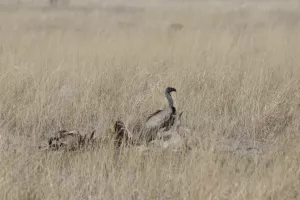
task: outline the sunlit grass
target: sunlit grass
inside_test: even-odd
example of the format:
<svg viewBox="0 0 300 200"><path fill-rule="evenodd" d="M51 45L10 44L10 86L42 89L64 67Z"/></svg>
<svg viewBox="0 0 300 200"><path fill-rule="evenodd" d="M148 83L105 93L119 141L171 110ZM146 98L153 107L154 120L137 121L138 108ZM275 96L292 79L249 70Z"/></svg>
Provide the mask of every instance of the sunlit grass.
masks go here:
<svg viewBox="0 0 300 200"><path fill-rule="evenodd" d="M266 10L251 6L235 11L212 4L207 12L187 7L167 9L158 7L105 9L94 9L62 8L52 9L20 7L16 10L10 9L0 13L0 199L252 199L298 199L300 149L299 145L300 61L300 34L299 15L292 9L283 8ZM108 136L114 121L120 116L129 126L167 105L163 92L167 85L178 89L174 97L177 110L184 111L183 122L192 132L187 138L194 144L191 151L175 152L167 150L151 149L144 154L134 148L125 148L117 159L111 144L107 143L91 151L67 152L39 152L36 147L44 139L59 129L77 129L84 133L96 130L96 138ZM245 156L232 149L233 141L242 141L255 147L268 149L263 153ZM221 148L224 144L229 145L228 152ZM174 24L181 24L180 28L174 28Z"/></svg>

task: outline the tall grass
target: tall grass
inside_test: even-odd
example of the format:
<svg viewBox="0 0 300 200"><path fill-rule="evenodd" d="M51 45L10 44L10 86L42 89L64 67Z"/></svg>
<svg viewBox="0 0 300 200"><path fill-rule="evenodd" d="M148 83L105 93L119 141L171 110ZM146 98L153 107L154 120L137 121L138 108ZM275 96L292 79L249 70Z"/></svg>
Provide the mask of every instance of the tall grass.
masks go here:
<svg viewBox="0 0 300 200"><path fill-rule="evenodd" d="M150 7L130 9L125 7L114 9L59 8L55 9L32 8L4 9L0 14L0 185L0 199L193 199L299 199L300 161L299 133L300 73L300 33L299 14L291 9L260 10L252 7L236 10L216 6L201 12L186 6L182 9ZM153 149L143 155L133 148L124 149L117 163L111 144L104 145L94 150L65 153L61 152L40 153L36 147L42 140L59 129L77 129L84 133L95 129L97 138L108 136L113 121L120 117L129 125L166 106L163 90L168 86L176 87L175 104L179 111L184 111L184 125L193 130L188 140L199 141L189 152L177 152ZM264 154L248 156L217 150L219 141L247 141L254 146L260 141L270 148ZM182 30L173 30L172 24L183 24ZM264 4L272 6L272 1Z"/></svg>

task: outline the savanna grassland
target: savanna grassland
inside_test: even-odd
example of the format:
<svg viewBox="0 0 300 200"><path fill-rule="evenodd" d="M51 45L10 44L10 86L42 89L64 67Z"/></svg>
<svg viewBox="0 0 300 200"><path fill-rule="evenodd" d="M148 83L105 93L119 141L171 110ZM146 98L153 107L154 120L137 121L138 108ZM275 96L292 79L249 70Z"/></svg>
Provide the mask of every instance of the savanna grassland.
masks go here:
<svg viewBox="0 0 300 200"><path fill-rule="evenodd" d="M0 199L16 200L97 199L130 199L134 200L157 199L192 199L268 200L300 199L300 13L300 7L297 1L150 1L85 1L70 1L51 8L45 1L2 1L0 8ZM112 145L106 144L89 151L65 152L42 152L36 147L52 133L61 129L77 129L84 133L96 130L96 138L107 137L115 119L120 117L128 124L132 124L167 105L163 92L168 85L178 90L174 97L177 110L184 111L183 124L192 131L187 137L192 143L191 150L178 152L154 149L142 154L132 148L124 148L120 157L116 162ZM223 141L244 141L259 149L261 143L265 148L263 153L240 155L228 147L229 151L219 148Z"/></svg>

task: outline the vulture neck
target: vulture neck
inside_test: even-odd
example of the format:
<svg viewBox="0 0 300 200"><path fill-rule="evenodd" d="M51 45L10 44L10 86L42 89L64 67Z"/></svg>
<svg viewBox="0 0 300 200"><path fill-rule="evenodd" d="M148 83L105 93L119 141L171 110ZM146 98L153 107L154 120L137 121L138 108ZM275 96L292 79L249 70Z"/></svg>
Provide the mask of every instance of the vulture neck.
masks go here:
<svg viewBox="0 0 300 200"><path fill-rule="evenodd" d="M165 94L168 101L169 107L172 108L173 106L173 100L171 94L166 92Z"/></svg>

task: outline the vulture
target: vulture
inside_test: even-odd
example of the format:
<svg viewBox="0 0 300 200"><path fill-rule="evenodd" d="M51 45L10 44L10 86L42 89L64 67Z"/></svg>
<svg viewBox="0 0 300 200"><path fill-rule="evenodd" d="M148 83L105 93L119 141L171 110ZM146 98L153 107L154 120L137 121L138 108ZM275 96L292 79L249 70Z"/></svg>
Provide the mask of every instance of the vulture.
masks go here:
<svg viewBox="0 0 300 200"><path fill-rule="evenodd" d="M175 120L176 114L176 108L174 107L174 103L171 94L171 92L176 92L176 89L171 87L167 87L165 90L165 95L167 99L168 103L168 107L162 110L158 110L149 116L146 121L142 135L146 141L147 142L149 142L155 138L158 131L158 130L163 129L161 130L166 131L170 129L173 125Z"/></svg>
<svg viewBox="0 0 300 200"><path fill-rule="evenodd" d="M129 144L133 142L133 138L132 134L126 127L124 123L124 122L119 119L115 122L114 128L115 136L115 144L118 149L121 146L122 142L125 142L125 144Z"/></svg>
<svg viewBox="0 0 300 200"><path fill-rule="evenodd" d="M72 151L77 150L82 147L91 143L94 138L94 135L95 131L92 132L89 136L87 135L82 135L76 130L68 131L64 130L60 130L56 135L56 136L49 138L48 143L48 149L53 150L58 150L62 149L66 150L70 150Z"/></svg>

